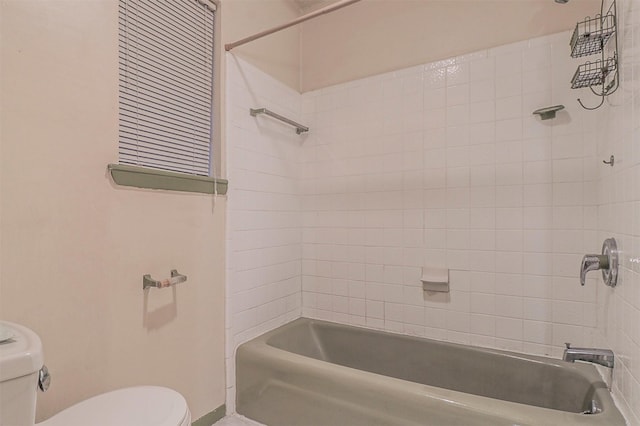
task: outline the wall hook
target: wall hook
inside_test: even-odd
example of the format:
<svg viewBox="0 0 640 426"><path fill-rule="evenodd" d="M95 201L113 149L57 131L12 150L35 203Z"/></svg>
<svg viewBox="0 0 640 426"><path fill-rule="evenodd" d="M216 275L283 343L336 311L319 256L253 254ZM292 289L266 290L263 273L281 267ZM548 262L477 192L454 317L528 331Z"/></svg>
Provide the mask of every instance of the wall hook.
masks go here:
<svg viewBox="0 0 640 426"><path fill-rule="evenodd" d="M614 166L615 160L614 155L611 155L609 161L603 160L603 163L606 164L610 165L612 167Z"/></svg>

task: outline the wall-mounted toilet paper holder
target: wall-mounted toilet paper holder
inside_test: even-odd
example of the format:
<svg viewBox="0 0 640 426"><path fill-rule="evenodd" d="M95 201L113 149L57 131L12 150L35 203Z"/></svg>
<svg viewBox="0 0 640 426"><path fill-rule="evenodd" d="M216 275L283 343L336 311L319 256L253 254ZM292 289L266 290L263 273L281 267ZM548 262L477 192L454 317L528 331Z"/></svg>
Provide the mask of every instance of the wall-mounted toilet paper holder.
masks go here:
<svg viewBox="0 0 640 426"><path fill-rule="evenodd" d="M165 279L160 281L152 279L150 274L143 275L143 290L144 290L150 287L163 288L172 286L186 281L188 276L180 274L175 268L171 272L171 278Z"/></svg>

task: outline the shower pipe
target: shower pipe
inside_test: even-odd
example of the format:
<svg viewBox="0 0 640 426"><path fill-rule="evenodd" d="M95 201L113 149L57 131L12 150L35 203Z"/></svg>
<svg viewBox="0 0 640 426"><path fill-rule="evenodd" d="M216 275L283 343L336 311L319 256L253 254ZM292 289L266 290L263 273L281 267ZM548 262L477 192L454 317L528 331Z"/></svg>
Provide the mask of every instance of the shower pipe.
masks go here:
<svg viewBox="0 0 640 426"><path fill-rule="evenodd" d="M229 51L236 47L290 27L324 14L326 14L360 1L361 0L342 0L335 3L317 10L301 16L289 22L255 34L232 43L225 44L225 50Z"/></svg>

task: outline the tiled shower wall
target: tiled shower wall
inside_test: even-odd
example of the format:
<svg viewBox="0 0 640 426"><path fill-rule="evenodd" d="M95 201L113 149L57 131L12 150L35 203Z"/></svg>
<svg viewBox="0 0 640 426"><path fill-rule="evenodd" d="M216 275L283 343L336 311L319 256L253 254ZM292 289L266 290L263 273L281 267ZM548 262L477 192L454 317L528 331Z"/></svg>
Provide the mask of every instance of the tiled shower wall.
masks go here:
<svg viewBox="0 0 640 426"><path fill-rule="evenodd" d="M303 148L302 186L303 232L303 315L458 342L557 356L566 342L582 345L592 345L596 323L596 275L583 288L576 275L583 254L600 248L597 230L597 195L593 190L599 165L594 134L587 113L577 105L568 83L577 64L569 56L567 32L355 81L303 95L304 119L310 122L312 133ZM423 266L450 268L450 294L424 294L419 280ZM535 109L557 104L568 106L555 120L542 121L531 114Z"/></svg>
<svg viewBox="0 0 640 426"><path fill-rule="evenodd" d="M598 112L586 112L574 100L579 96L590 106L596 101L587 91L570 91L568 82L580 60L569 60L567 32L339 85L301 96L241 60L228 56L227 148L229 177L227 310L228 410L234 412L234 351L238 344L301 315L305 316L454 341L559 356L564 342L613 348L618 356L614 389L632 424L638 424L640 401L640 223L638 99L639 0L618 0L622 13L622 89ZM590 273L586 287L580 287L576 273L583 253L598 253L603 239L614 234L623 250L621 280L616 290L605 288L597 273ZM448 267L452 271L450 294L423 294L419 280L422 266ZM248 116L248 108L266 106L312 127L310 134L300 137L282 123ZM567 106L556 119L543 122L530 114L536 108L557 104ZM600 162L615 153L617 166L612 168Z"/></svg>
<svg viewBox="0 0 640 426"><path fill-rule="evenodd" d="M226 290L227 328L227 410L234 412L234 387L235 383L234 350L239 344L300 316L301 307L301 236L300 201L298 191L300 150L303 139L290 128L265 116L253 118L249 114L249 109L265 107L293 119L299 116L301 108L301 95L244 61L229 54L227 58L227 106L226 110L227 156L227 170L229 181L227 220L227 286Z"/></svg>
<svg viewBox="0 0 640 426"><path fill-rule="evenodd" d="M614 380L614 392L629 409L628 419L631 425L640 425L640 119L640 0L618 0L619 18L619 29L621 86L592 117L597 123L597 149L598 159L608 159L611 155L615 155L615 167L599 167L598 203L599 241L612 236L616 238L620 251L621 273L616 289L603 286L600 280L597 287L599 346L612 348L616 354L616 374ZM597 100L591 95L589 105L597 105Z"/></svg>

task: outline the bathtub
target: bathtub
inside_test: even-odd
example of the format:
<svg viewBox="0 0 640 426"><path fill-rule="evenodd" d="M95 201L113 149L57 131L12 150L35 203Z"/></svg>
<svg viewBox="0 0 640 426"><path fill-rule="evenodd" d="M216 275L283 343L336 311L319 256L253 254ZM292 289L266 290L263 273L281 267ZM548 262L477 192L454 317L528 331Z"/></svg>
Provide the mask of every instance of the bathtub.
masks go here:
<svg viewBox="0 0 640 426"><path fill-rule="evenodd" d="M466 426L537 425L591 425L622 426L626 423L615 406L606 386L593 365L480 348L382 332L310 319L301 318L239 346L236 357L236 409L240 414L270 426L317 425L355 426L394 425L462 425Z"/></svg>

